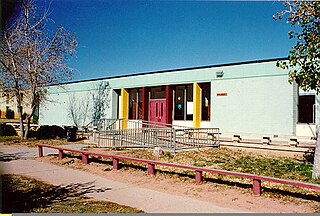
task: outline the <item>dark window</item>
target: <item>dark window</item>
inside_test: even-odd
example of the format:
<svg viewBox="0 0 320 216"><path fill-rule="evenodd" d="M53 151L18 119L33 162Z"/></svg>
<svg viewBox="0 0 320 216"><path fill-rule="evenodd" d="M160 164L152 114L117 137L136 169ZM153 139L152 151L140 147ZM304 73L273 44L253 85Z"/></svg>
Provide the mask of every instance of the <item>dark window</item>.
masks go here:
<svg viewBox="0 0 320 216"><path fill-rule="evenodd" d="M174 111L174 120L193 120L193 88L192 84L188 85L180 85L175 87L175 93L174 106L175 104Z"/></svg>
<svg viewBox="0 0 320 216"><path fill-rule="evenodd" d="M161 103L161 114L160 114L162 118L163 114L163 103Z"/></svg>
<svg viewBox="0 0 320 216"><path fill-rule="evenodd" d="M183 86L176 86L175 91L175 99L174 116L174 120L184 120L185 101L184 97L185 87Z"/></svg>
<svg viewBox="0 0 320 216"><path fill-rule="evenodd" d="M210 102L211 92L210 83L203 83L202 85L201 83L202 95L201 103L202 111L201 109L202 116L202 120L210 120Z"/></svg>
<svg viewBox="0 0 320 216"><path fill-rule="evenodd" d="M139 89L138 92L138 115L139 119L142 119L142 89Z"/></svg>
<svg viewBox="0 0 320 216"><path fill-rule="evenodd" d="M299 112L299 122L302 123L315 123L315 96L313 95L301 95L303 96L299 96L299 102L298 106Z"/></svg>
<svg viewBox="0 0 320 216"><path fill-rule="evenodd" d="M137 89L132 89L130 90L129 91L129 119L137 119Z"/></svg>
<svg viewBox="0 0 320 216"><path fill-rule="evenodd" d="M186 94L187 104L186 109L187 107L186 112L187 110L186 119L187 120L193 120L193 85L191 84L186 86Z"/></svg>
<svg viewBox="0 0 320 216"><path fill-rule="evenodd" d="M142 119L142 89L130 89L129 92L129 119Z"/></svg>
<svg viewBox="0 0 320 216"><path fill-rule="evenodd" d="M151 88L151 95L150 99L165 99L166 97L166 93L165 86L161 86L159 87L155 87Z"/></svg>

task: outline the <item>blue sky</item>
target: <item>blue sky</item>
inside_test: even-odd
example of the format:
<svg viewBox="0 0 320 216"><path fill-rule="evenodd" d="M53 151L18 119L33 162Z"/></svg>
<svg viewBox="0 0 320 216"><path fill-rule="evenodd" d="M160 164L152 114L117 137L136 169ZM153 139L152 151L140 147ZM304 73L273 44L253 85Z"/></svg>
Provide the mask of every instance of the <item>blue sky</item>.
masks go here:
<svg viewBox="0 0 320 216"><path fill-rule="evenodd" d="M116 1L110 0L53 0L50 7L51 13L50 17L55 21L54 25L61 24L69 30L77 34L79 45L76 59L73 59L70 65L75 69L74 80L80 80L113 76L143 72L218 64L281 57L286 57L293 42L288 39L288 33L290 26L283 21L274 21L271 16L282 9L282 3L278 1L246 1L242 2L236 1L150 1L120 0Z"/></svg>

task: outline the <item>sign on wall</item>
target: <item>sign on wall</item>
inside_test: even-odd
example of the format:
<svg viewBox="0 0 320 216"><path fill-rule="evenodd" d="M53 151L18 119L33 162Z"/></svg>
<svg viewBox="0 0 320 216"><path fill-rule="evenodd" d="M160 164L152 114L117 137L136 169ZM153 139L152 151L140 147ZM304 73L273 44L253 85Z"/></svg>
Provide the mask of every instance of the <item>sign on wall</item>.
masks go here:
<svg viewBox="0 0 320 216"><path fill-rule="evenodd" d="M188 100L187 105L187 115L192 115L193 113L193 102L189 102Z"/></svg>
<svg viewBox="0 0 320 216"><path fill-rule="evenodd" d="M215 94L218 96L227 96L227 92L222 92L220 93Z"/></svg>

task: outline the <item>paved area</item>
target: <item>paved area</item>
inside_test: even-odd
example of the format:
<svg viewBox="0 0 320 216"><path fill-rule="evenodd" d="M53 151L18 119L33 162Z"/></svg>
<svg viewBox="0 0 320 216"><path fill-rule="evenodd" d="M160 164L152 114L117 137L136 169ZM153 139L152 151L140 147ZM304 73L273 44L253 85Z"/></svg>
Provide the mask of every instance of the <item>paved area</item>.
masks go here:
<svg viewBox="0 0 320 216"><path fill-rule="evenodd" d="M221 207L208 202L198 200L182 196L178 196L152 190L129 184L113 181L100 176L81 171L33 160L31 159L37 155L37 148L13 149L0 149L1 155L0 172L4 174L20 174L32 177L52 184L58 186L70 187L79 190L88 196L98 200L106 200L137 208L149 213L243 213L243 211L235 209ZM45 149L44 154L49 154L56 153L56 151ZM82 148L80 144L72 148ZM73 147L68 145L68 148Z"/></svg>

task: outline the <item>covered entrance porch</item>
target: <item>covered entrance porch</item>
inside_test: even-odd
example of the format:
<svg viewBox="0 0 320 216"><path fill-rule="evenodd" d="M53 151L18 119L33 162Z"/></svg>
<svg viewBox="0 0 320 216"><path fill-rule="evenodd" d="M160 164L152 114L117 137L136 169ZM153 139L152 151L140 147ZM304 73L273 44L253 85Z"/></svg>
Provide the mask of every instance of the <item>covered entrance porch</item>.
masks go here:
<svg viewBox="0 0 320 216"><path fill-rule="evenodd" d="M171 124L176 121L184 122L185 121L191 123L194 128L200 128L201 121L207 121L209 124L210 118L210 100L211 90L210 83L189 83L191 84L168 85L134 88L127 89L122 87L119 100L119 118L126 120L140 120L160 123L163 124ZM124 127L128 127L125 124Z"/></svg>

